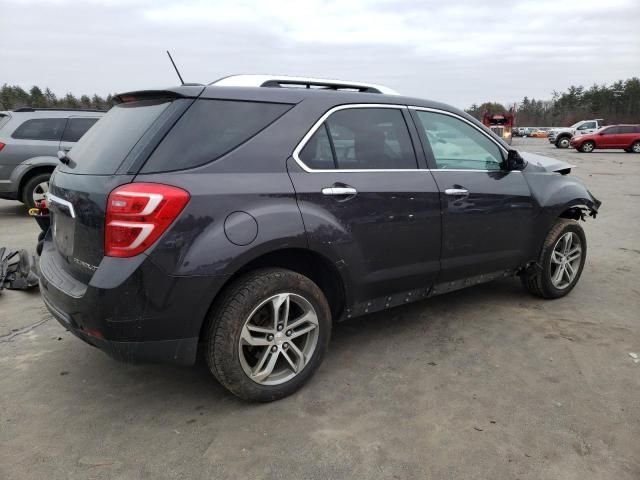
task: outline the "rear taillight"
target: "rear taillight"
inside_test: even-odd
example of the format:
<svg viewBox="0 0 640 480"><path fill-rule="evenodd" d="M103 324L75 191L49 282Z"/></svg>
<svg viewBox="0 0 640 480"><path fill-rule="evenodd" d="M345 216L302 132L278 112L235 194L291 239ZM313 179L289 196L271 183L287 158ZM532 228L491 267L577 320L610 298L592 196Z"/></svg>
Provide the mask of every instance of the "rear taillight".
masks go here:
<svg viewBox="0 0 640 480"><path fill-rule="evenodd" d="M189 193L179 188L167 185L148 183L134 183L121 186L113 190L108 197L106 212L105 237L105 255L115 257L129 257L134 256L142 252L152 245L176 218L188 202L190 197Z"/></svg>
<svg viewBox="0 0 640 480"><path fill-rule="evenodd" d="M5 144L1 142L0 143L0 151L4 148Z"/></svg>

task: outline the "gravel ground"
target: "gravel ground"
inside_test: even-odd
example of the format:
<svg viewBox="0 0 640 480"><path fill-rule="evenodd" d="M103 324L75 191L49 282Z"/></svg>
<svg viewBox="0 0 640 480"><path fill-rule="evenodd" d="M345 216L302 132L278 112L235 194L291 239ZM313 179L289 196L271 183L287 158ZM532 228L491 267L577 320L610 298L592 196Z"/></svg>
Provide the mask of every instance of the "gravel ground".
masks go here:
<svg viewBox="0 0 640 480"><path fill-rule="evenodd" d="M299 394L265 406L243 403L224 391L203 367L132 366L118 363L67 333L46 311L37 292L3 291L0 297L0 479L209 479L213 478L370 479L636 479L640 478L640 366L629 354L640 350L640 156L615 151L586 154L553 148L545 139L515 139L514 147L567 160L578 166L574 171L604 203L599 218L585 223L589 245L588 261L578 287L566 298L546 302L526 294L516 279L502 280L341 324L336 327L327 359L311 382ZM38 229L18 202L0 201L0 246L33 248Z"/></svg>

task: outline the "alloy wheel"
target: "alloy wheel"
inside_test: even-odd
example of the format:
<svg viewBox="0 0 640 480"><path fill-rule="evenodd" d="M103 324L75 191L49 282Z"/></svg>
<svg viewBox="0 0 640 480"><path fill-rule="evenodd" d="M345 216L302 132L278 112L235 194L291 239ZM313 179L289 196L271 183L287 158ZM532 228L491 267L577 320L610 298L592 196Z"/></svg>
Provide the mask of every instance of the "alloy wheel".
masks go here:
<svg viewBox="0 0 640 480"><path fill-rule="evenodd" d="M550 270L551 278L551 282L555 288L562 290L570 286L579 271L582 260L582 248L581 241L578 235L573 232L567 232L557 241L551 255L551 266Z"/></svg>
<svg viewBox="0 0 640 480"><path fill-rule="evenodd" d="M263 385L278 385L289 381L301 372L311 359L316 348L319 334L319 326L317 314L311 303L302 296L292 293L281 293L266 299L252 311L243 325L239 341L239 360L245 374L256 383Z"/></svg>
<svg viewBox="0 0 640 480"><path fill-rule="evenodd" d="M584 152L588 153L594 150L595 145L591 142L587 142L583 144L582 148L583 152Z"/></svg>
<svg viewBox="0 0 640 480"><path fill-rule="evenodd" d="M568 147L570 143L569 139L565 137L565 138L560 139L558 143L561 148L568 148Z"/></svg>
<svg viewBox="0 0 640 480"><path fill-rule="evenodd" d="M49 183L45 181L38 184L36 186L33 190L32 194L32 198L34 202L34 206L38 202L44 200L45 200L45 196L48 191L49 185Z"/></svg>
<svg viewBox="0 0 640 480"><path fill-rule="evenodd" d="M640 142L635 142L632 147L632 151L635 153L640 153Z"/></svg>

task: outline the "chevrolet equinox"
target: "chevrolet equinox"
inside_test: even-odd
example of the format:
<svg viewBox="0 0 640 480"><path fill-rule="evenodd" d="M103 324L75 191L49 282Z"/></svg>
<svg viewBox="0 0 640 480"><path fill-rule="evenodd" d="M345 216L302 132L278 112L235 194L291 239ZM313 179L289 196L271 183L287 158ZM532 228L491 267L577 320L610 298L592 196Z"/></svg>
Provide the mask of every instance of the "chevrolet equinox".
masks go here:
<svg viewBox="0 0 640 480"><path fill-rule="evenodd" d="M578 220L595 215L601 203L570 173L571 165L541 156L517 152L472 117L448 105L403 96L378 85L291 77L230 76L207 86L190 84L159 91L140 91L117 95L115 105L72 149L53 173L47 197L52 219L40 259L42 296L47 307L62 325L84 341L121 360L193 364L200 351L214 376L231 392L246 400L271 401L293 393L315 373L327 351L333 322L383 310L502 277L518 275L527 290L541 298L554 299L568 294L579 280L586 260L587 242Z"/></svg>

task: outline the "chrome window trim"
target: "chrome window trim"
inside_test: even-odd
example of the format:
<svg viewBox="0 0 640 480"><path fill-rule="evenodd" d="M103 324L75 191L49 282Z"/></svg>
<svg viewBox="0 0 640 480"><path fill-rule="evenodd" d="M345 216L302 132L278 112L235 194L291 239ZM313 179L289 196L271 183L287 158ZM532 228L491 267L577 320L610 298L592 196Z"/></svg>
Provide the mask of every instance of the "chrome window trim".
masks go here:
<svg viewBox="0 0 640 480"><path fill-rule="evenodd" d="M385 172L406 172L427 171L427 169L422 169L418 168L412 169L314 169L310 168L300 159L299 154L309 140L329 117L335 112L348 109L373 108L387 108L408 111L407 105L391 104L377 104L369 103L367 104L346 104L333 107L323 114L302 139L294 150L292 156L301 168L307 172L312 173L331 173L342 172L346 173Z"/></svg>
<svg viewBox="0 0 640 480"><path fill-rule="evenodd" d="M481 169L429 169L429 171L434 172L484 172L489 173L491 172L495 173L502 172L506 172L508 171L499 169L497 170ZM519 170L512 170L507 173L523 173Z"/></svg>
<svg viewBox="0 0 640 480"><path fill-rule="evenodd" d="M461 116L452 112L447 112L449 111L439 109L426 107L410 106L409 109L416 111L424 111L447 115L458 119L464 122L484 135L500 149L506 154L508 153L508 150L493 138L489 134L478 127L478 126Z"/></svg>
<svg viewBox="0 0 640 480"><path fill-rule="evenodd" d="M293 152L292 157L296 162L305 172L312 173L372 173L389 172L393 173L400 172L482 172L499 172L503 170L473 169L431 169L427 168L405 169L313 169L309 167L303 162L299 156L301 151L309 140L330 116L335 112L347 109L366 108L386 108L397 109L406 111L410 110L419 110L445 114L460 119L483 134L503 151L507 154L508 150L471 122L457 114L443 110L432 108L402 105L398 104L378 104L368 103L366 104L346 104L333 107L323 114L314 124L298 144ZM515 170L512 172L523 173Z"/></svg>

